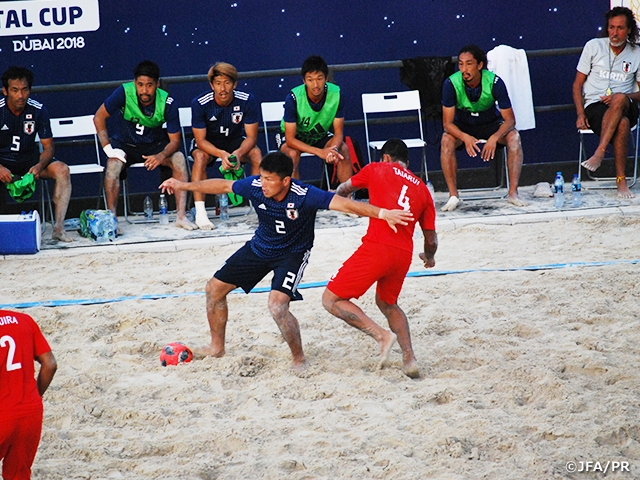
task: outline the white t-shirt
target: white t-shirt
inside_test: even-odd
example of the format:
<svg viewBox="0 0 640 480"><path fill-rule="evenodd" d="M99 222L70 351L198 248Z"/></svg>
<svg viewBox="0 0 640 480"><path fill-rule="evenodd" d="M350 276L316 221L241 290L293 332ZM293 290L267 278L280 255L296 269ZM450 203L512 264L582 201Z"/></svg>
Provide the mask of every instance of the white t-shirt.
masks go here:
<svg viewBox="0 0 640 480"><path fill-rule="evenodd" d="M611 50L608 38L596 38L587 42L583 50L576 69L587 76L583 89L585 106L601 101L601 96L605 95L609 87L612 93L631 93L637 91L640 80L640 48L627 43L622 51L616 56Z"/></svg>

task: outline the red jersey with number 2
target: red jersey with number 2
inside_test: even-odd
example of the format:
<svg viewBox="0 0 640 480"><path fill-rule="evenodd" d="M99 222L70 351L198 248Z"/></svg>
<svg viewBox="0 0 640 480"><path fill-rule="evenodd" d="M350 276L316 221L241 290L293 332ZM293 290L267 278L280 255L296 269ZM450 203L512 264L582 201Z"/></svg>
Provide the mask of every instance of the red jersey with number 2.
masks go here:
<svg viewBox="0 0 640 480"><path fill-rule="evenodd" d="M409 170L403 167L398 163L379 162L366 165L361 171L351 178L352 186L359 188L367 188L369 192L369 198L370 204L390 210L395 209L411 210L415 220L406 226L396 225L398 232L394 233L385 220L371 218L367 232L362 240L382 243L413 252L413 235L416 221L425 230L435 230L435 207L429 191L425 184Z"/></svg>
<svg viewBox="0 0 640 480"><path fill-rule="evenodd" d="M0 420L27 416L42 409L42 401L37 388L34 363L35 357L50 351L50 347L34 320L28 315L21 313L4 310L0 310Z"/></svg>

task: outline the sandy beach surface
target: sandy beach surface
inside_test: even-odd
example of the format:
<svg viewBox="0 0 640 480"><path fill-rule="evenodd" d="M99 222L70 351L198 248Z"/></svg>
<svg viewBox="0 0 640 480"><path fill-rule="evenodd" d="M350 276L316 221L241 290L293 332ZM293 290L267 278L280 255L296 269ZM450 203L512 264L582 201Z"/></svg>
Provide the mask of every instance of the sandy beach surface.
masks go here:
<svg viewBox="0 0 640 480"><path fill-rule="evenodd" d="M309 368L301 374L290 370L290 353L267 309L267 293L230 294L226 357L201 359L175 367L161 367L158 354L165 343L179 340L193 347L209 341L203 290L206 281L239 244L156 253L97 252L66 257L7 257L2 263L2 304L59 300L105 299L108 303L26 308L49 339L60 368L45 398L45 417L41 443L33 468L33 479L456 479L640 479L640 265L640 216L613 216L510 225L471 225L441 233L436 268L428 276L416 254L399 303L409 317L422 378L413 381L402 374L400 350L394 346L389 367L377 371L378 353L375 341L328 314L321 306L322 284L358 246L366 222L361 220L361 228L319 230L303 283L314 287L303 290L304 300L291 306L300 323ZM370 291L357 302L378 322L386 326ZM128 296L176 294L155 300L125 300Z"/></svg>

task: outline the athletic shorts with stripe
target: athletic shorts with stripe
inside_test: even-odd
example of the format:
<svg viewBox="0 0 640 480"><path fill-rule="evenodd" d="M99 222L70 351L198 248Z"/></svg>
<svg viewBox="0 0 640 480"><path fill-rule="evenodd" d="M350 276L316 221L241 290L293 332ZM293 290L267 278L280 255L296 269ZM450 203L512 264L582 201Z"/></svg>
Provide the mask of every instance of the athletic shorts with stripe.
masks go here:
<svg viewBox="0 0 640 480"><path fill-rule="evenodd" d="M376 291L378 298L388 304L396 304L405 278L411 264L412 252L395 247L380 243L365 241L341 267L328 283L327 288L337 296L344 299L359 298L377 281Z"/></svg>
<svg viewBox="0 0 640 480"><path fill-rule="evenodd" d="M255 254L251 248L249 241L235 253L234 253L214 275L218 280L241 288L247 293L269 273L273 271L274 275L271 284L271 289L285 293L294 301L303 299L297 288L308 262L310 252L291 253L272 259L264 259Z"/></svg>

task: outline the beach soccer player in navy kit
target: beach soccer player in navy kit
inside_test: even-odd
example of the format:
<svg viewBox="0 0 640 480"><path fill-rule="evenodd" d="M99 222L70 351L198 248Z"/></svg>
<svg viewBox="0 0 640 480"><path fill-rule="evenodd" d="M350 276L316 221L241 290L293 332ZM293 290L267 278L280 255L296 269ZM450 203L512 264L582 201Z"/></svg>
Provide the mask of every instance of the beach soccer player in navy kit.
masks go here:
<svg viewBox="0 0 640 480"><path fill-rule="evenodd" d="M160 186L164 191L196 191L208 194L223 194L232 192L249 199L257 213L259 224L253 238L229 258L206 285L207 316L211 332L211 341L209 345L192 349L195 354L222 357L225 352L225 332L228 316L226 295L239 286L247 293L270 272L274 272L268 304L269 310L291 350L294 368L304 368L306 364L298 322L289 309L290 301L303 299L297 289L308 260L314 239L314 227L316 212L321 209L329 209L387 220L390 229L395 230L395 224L405 225L413 219L411 213L400 210L385 210L369 204L344 198L292 179L293 161L289 156L279 151L265 155L260 165L260 175L236 181L212 179L189 183L169 179Z"/></svg>
<svg viewBox="0 0 640 480"><path fill-rule="evenodd" d="M208 78L211 89L195 98L191 101L192 121L192 130L194 138L191 154L194 161L192 169L192 182L207 179L206 167L212 162L219 158L221 162L221 169L235 174L230 179L242 178L241 163L251 163L251 175L258 175L262 153L256 145L258 137L258 107L254 96L250 93L236 90L238 75L236 68L228 63L218 62L209 69ZM195 222L201 230L212 230L214 226L208 218L205 206L205 195L194 191L194 200L196 213ZM230 156L234 156L238 161L230 162Z"/></svg>
<svg viewBox="0 0 640 480"><path fill-rule="evenodd" d="M122 170L136 163L143 163L148 170L153 170L161 166L171 168L173 178L184 181L189 180L185 157L179 150L181 135L178 108L172 97L159 87L160 68L153 62L146 60L136 66L134 70L134 81L123 84L114 91L99 108L94 117L94 121L99 140L108 158L104 184L108 210L116 214L120 186L119 183ZM176 196L177 215L175 225L188 231L197 229L196 225L186 218L186 192ZM109 138L106 121L111 116L117 114L121 121L119 129ZM162 127L166 122L166 130Z"/></svg>
<svg viewBox="0 0 640 480"><path fill-rule="evenodd" d="M7 69L2 76L2 82L4 98L0 99L0 181L6 184L31 173L34 181L40 178L55 180L54 198L55 210L55 221L51 239L71 243L71 238L65 233L64 222L71 194L70 170L66 164L54 159L54 148L49 115L45 107L29 97L33 82L33 73L28 69L14 66ZM35 138L39 137L39 145Z"/></svg>

